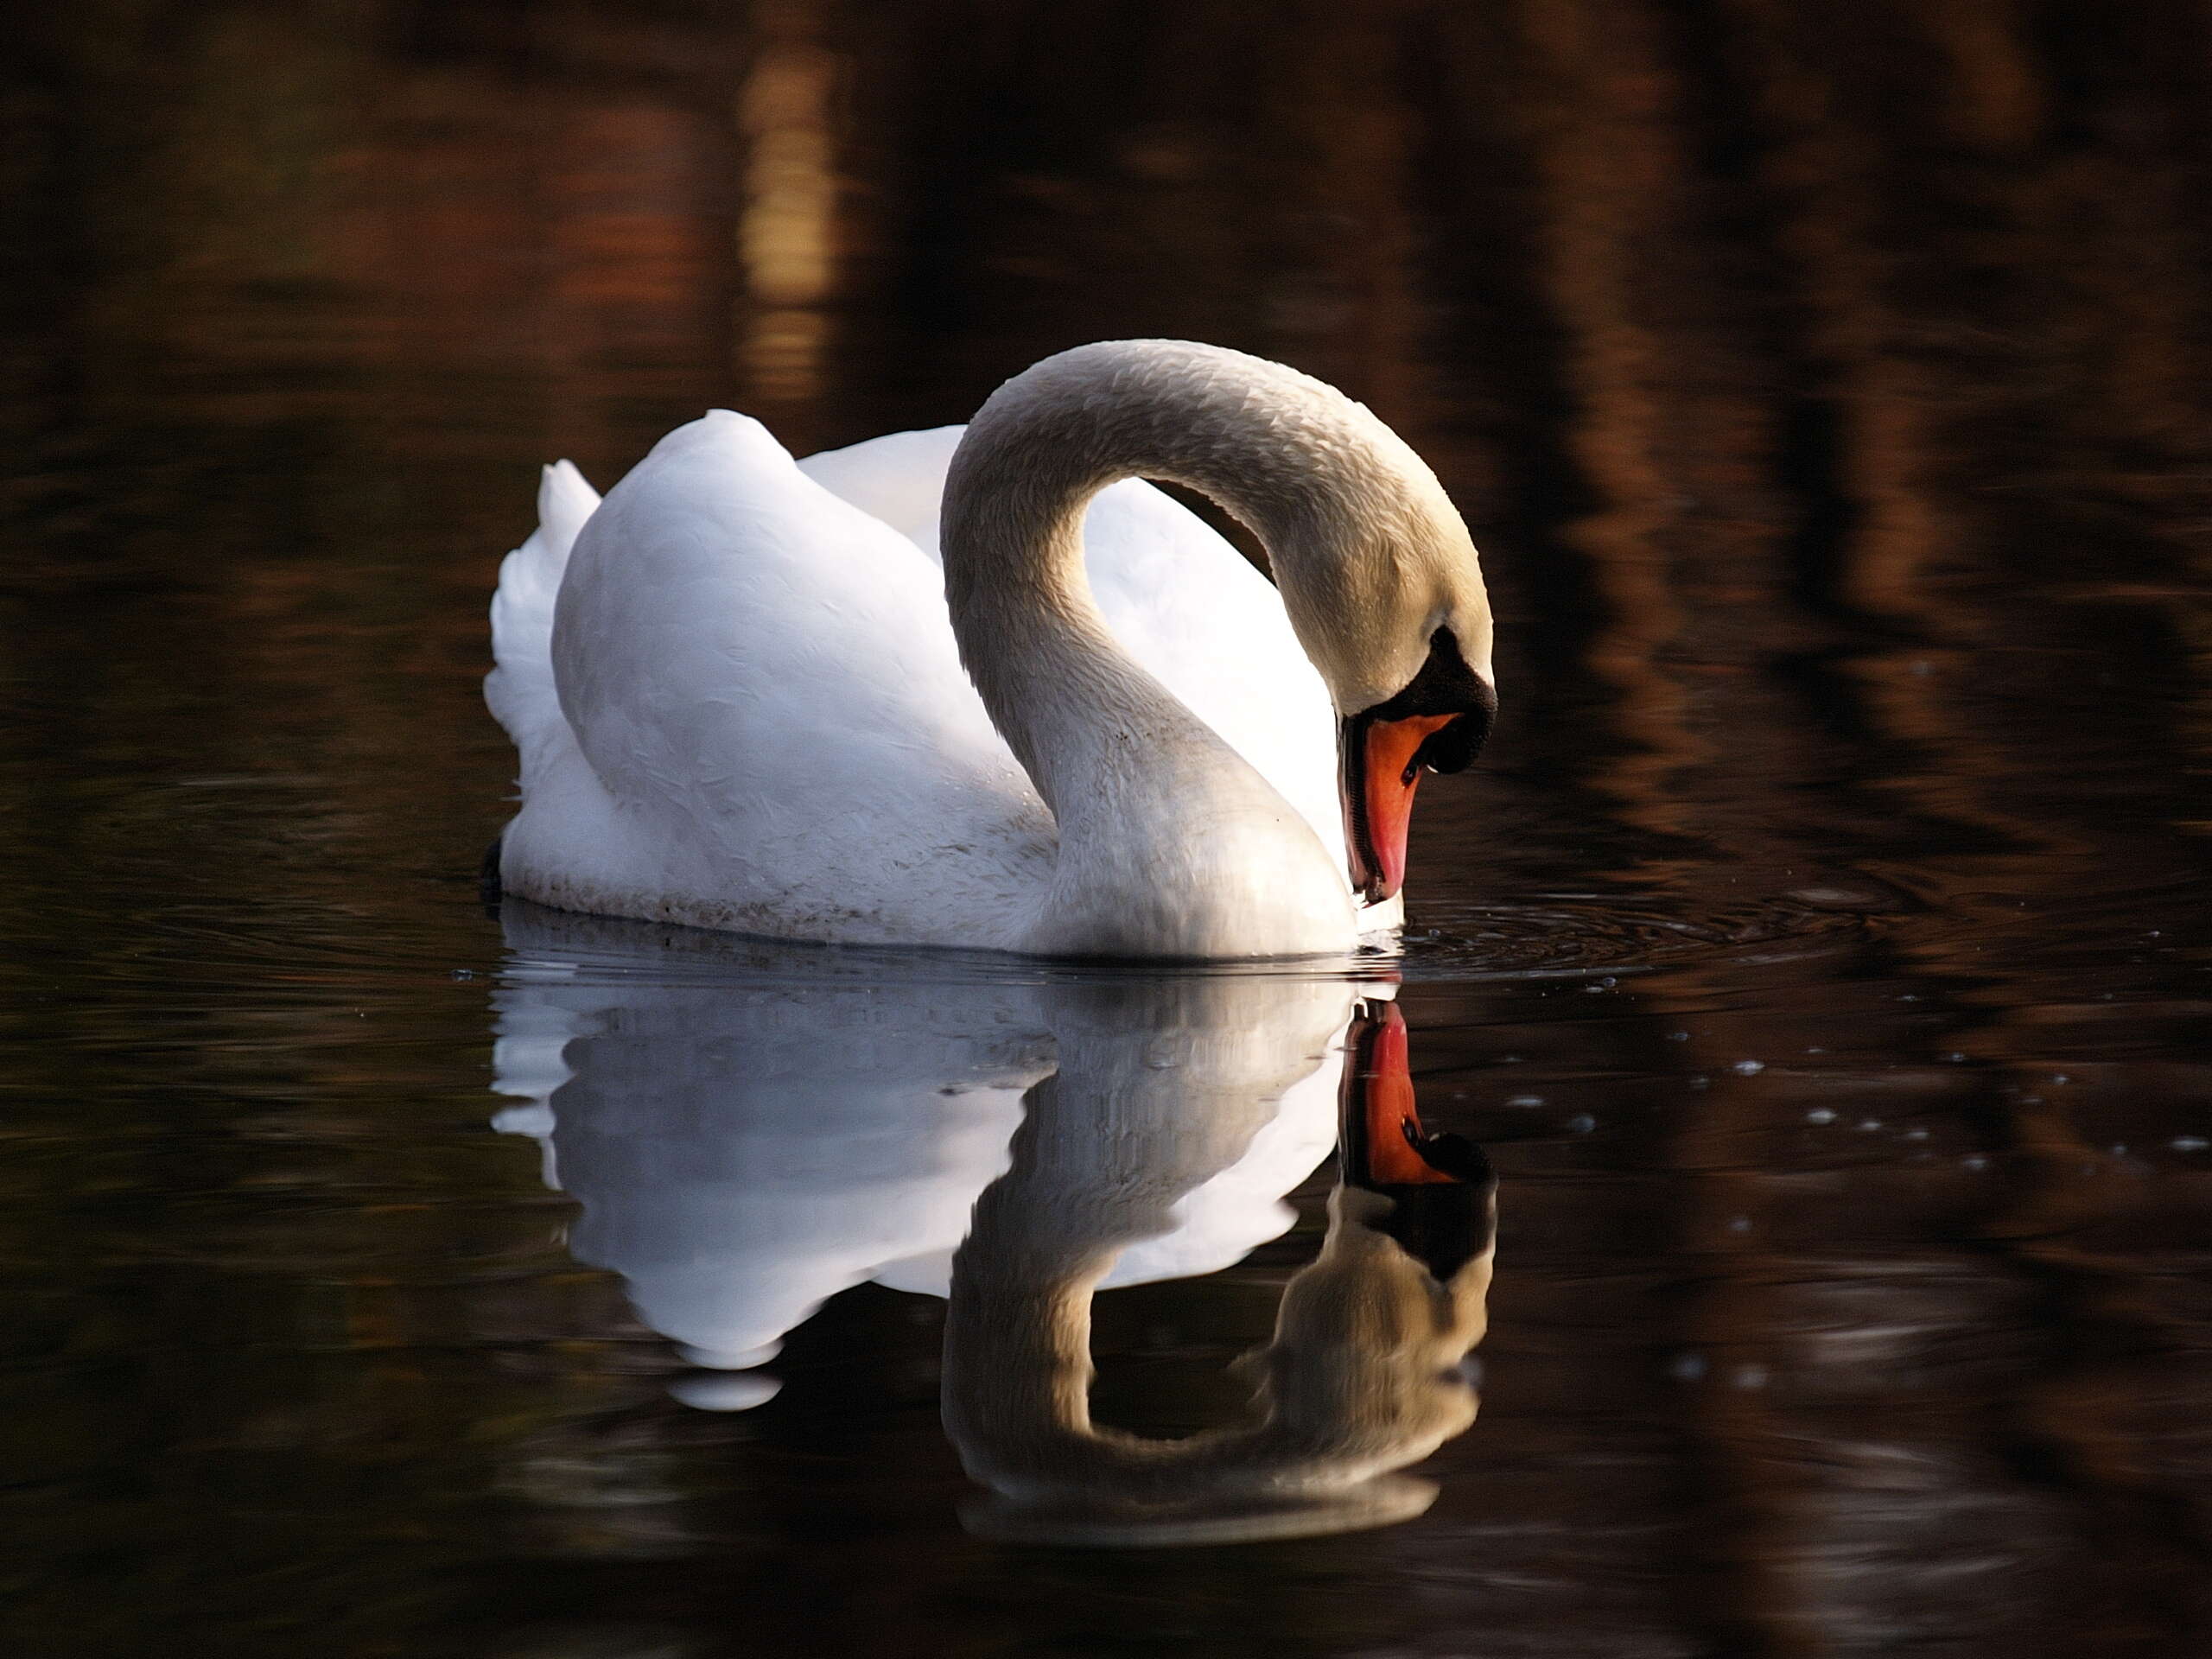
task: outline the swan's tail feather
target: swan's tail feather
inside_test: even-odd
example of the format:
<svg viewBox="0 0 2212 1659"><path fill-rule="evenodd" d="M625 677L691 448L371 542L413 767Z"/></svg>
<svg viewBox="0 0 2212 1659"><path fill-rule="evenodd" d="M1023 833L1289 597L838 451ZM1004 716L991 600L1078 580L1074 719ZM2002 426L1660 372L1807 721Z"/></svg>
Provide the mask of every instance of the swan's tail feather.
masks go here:
<svg viewBox="0 0 2212 1659"><path fill-rule="evenodd" d="M503 561L491 612L496 668L486 680L486 703L518 747L524 792L551 742L568 734L553 678L550 645L555 602L570 551L579 532L601 499L571 463L563 460L544 468L537 498L539 527Z"/></svg>

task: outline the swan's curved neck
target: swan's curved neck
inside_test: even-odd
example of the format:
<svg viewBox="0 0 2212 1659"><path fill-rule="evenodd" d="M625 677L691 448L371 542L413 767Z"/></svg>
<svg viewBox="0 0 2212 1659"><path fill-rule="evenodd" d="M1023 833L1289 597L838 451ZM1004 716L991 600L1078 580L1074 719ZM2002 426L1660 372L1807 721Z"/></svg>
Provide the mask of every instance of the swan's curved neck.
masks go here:
<svg viewBox="0 0 2212 1659"><path fill-rule="evenodd" d="M1002 386L977 414L951 464L944 496L941 538L950 616L966 665L992 717L1059 822L1063 865L1119 884L1099 912L1164 893L1168 912L1208 883L1234 878L1232 854L1264 875L1274 896L1252 895L1262 908L1332 911L1273 938L1243 939L1163 914L1160 928L1099 947L1166 955L1240 955L1341 948L1348 941L1346 885L1319 843L1257 774L1116 643L1084 577L1082 522L1088 502L1103 486L1129 476L1166 480L1203 491L1253 528L1267 547L1294 629L1342 706L1363 707L1388 697L1417 672L1399 638L1424 649L1429 629L1390 626L1404 619L1378 614L1376 563L1465 534L1431 473L1380 420L1330 388L1281 365L1212 347L1166 340L1088 346L1046 360ZM1210 836L1234 825L1229 845L1211 855L1192 844L1194 823Z"/></svg>

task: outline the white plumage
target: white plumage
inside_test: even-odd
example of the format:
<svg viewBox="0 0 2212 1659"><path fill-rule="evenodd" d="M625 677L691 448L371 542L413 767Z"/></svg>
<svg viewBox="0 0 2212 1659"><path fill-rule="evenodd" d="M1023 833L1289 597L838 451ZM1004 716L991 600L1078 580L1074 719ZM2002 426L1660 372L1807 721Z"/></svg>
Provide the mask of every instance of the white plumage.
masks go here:
<svg viewBox="0 0 2212 1659"><path fill-rule="evenodd" d="M545 469L537 531L504 563L492 613L497 662L486 699L519 749L522 806L502 841L501 878L509 890L560 908L804 939L1137 956L1236 957L1339 950L1397 921L1397 900L1360 912L1345 881L1332 699L1271 584L1198 518L1105 455L1070 491L1090 592L1046 590L1052 550L1014 553L963 622L949 609L936 526L961 428L898 434L796 463L757 421L719 410L671 433L601 501L567 461ZM1096 359L1086 394L1109 410L1222 393L1224 373L1248 375L1313 423L1311 404L1376 452L1372 456L1328 429L1330 465L1376 499L1377 480L1440 490L1381 423L1317 381L1213 348L1145 341ZM1058 821L995 723L968 672L980 650L1032 688L1014 721L1032 772L1041 752L1071 779ZM1421 639L1448 613L1430 582L1395 631ZM1023 489L1018 454L999 469L1007 489ZM1131 383L1132 361L1157 384Z"/></svg>

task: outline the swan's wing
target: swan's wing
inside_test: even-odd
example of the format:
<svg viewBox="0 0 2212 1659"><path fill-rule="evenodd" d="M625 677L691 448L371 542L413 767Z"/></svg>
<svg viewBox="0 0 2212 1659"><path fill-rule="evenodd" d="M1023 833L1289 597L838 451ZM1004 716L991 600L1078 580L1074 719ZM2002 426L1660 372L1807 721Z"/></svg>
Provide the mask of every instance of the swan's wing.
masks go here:
<svg viewBox="0 0 2212 1659"><path fill-rule="evenodd" d="M943 486L950 460L967 429L957 425L891 434L840 449L818 453L796 463L803 473L844 500L867 512L936 556L937 531Z"/></svg>
<svg viewBox="0 0 2212 1659"><path fill-rule="evenodd" d="M819 939L1007 946L1018 943L1021 913L1050 878L1052 827L960 668L937 570L906 539L806 478L756 421L720 410L671 434L610 493L575 537L553 611L549 669L581 764L525 786L524 807L507 835L502 874L512 890L564 907ZM523 613L531 588L518 574L514 609Z"/></svg>
<svg viewBox="0 0 2212 1659"><path fill-rule="evenodd" d="M486 702L517 746L524 793L572 742L554 685L550 654L555 601L575 539L601 499L571 463L563 461L543 468L537 499L539 527L503 561L490 614L497 667L486 681Z"/></svg>
<svg viewBox="0 0 2212 1659"><path fill-rule="evenodd" d="M1194 514L1149 484L1129 480L1100 493L1085 519L1086 568L1108 626L1130 653L1262 774L1339 856L1343 847L1334 713L1325 687L1296 639L1275 590L1236 550ZM945 474L964 427L946 427L889 435L807 458L798 467L824 487L906 535L936 559L938 517Z"/></svg>

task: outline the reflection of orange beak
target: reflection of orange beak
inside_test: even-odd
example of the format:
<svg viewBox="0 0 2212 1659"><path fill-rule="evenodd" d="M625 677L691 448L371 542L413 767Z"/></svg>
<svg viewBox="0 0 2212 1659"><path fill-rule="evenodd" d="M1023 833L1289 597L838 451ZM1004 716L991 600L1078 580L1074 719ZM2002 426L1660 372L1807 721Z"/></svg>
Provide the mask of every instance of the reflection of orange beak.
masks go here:
<svg viewBox="0 0 2212 1659"><path fill-rule="evenodd" d="M1494 1173L1482 1151L1456 1134L1427 1132L1418 1116L1404 1017L1393 1002L1363 1001L1347 1035L1340 1121L1339 1170L1342 1185L1391 1200L1388 1214L1365 1216L1365 1224L1395 1240L1442 1284L1487 1249L1493 1224Z"/></svg>
<svg viewBox="0 0 2212 1659"><path fill-rule="evenodd" d="M1432 1166L1415 1147L1424 1133L1416 1109L1416 1091L1409 1071L1408 1035L1402 1014L1394 1002L1369 1002L1358 1018L1349 1049L1346 1083L1346 1136L1363 1167L1349 1174L1364 1185L1385 1185L1450 1183L1456 1178Z"/></svg>
<svg viewBox="0 0 2212 1659"><path fill-rule="evenodd" d="M1345 721L1342 735L1342 791L1351 882L1370 904L1396 895L1402 887L1412 803L1421 768L1415 758L1425 740L1460 716L1455 714L1415 715L1393 720L1359 716Z"/></svg>

